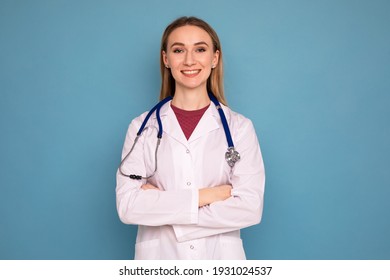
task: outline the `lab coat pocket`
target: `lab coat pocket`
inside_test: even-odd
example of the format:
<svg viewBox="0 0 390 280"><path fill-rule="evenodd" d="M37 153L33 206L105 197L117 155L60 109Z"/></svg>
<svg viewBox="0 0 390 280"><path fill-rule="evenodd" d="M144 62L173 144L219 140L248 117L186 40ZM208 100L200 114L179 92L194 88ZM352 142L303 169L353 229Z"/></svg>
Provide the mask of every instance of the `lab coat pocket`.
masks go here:
<svg viewBox="0 0 390 280"><path fill-rule="evenodd" d="M135 260L155 260L160 258L160 252L159 248L160 244L160 240L158 239L154 239L150 240L136 243L135 248Z"/></svg>
<svg viewBox="0 0 390 280"><path fill-rule="evenodd" d="M241 260L245 260L246 258L243 246L242 239L234 237L226 236L221 236L220 239L220 259Z"/></svg>

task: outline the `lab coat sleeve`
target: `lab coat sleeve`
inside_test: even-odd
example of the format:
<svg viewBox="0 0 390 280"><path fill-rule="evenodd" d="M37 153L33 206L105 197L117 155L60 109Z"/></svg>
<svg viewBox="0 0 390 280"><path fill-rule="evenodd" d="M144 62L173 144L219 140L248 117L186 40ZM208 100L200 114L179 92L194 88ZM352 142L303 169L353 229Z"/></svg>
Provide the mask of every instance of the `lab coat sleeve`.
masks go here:
<svg viewBox="0 0 390 280"><path fill-rule="evenodd" d="M222 233L240 229L259 223L262 217L265 176L263 161L258 140L253 126L250 120L245 119L235 128L240 132L236 134L235 144L236 150L240 152L241 158L236 164L232 171L231 183L232 187L232 197L224 201L218 202L199 208L198 221L197 225L174 225L174 231L179 242L195 239Z"/></svg>
<svg viewBox="0 0 390 280"><path fill-rule="evenodd" d="M133 224L153 226L157 226L169 224L192 224L197 222L198 210L198 190L192 190L163 191L155 190L144 190L140 187L147 182L144 180L134 180L120 174L118 169L116 176L117 181L116 188L116 201L118 214L121 221L126 224ZM126 160L122 167L122 171L126 174L135 174L145 176L145 167L143 147L145 130L140 137L131 154ZM145 115L141 115L140 117L132 121L128 129L122 153L122 159L127 155L133 144L137 131L141 125L141 121Z"/></svg>

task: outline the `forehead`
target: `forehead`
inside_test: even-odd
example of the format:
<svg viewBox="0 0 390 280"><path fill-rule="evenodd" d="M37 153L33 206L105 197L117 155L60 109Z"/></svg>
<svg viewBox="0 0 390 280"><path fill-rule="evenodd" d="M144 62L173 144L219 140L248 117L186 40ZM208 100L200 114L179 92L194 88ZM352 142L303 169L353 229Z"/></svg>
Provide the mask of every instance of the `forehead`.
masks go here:
<svg viewBox="0 0 390 280"><path fill-rule="evenodd" d="M168 46L170 46L175 43L182 43L186 45L192 45L199 42L205 42L211 45L212 41L212 40L209 34L203 29L199 27L190 25L186 25L186 26L179 27L172 31L168 38Z"/></svg>

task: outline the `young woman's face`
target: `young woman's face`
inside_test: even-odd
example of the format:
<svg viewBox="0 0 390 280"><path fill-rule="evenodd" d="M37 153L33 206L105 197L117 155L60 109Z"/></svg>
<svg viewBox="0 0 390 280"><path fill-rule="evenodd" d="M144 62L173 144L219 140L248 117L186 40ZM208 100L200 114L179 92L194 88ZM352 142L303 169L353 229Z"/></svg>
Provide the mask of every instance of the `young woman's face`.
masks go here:
<svg viewBox="0 0 390 280"><path fill-rule="evenodd" d="M207 88L207 80L211 73L212 67L217 66L219 55L219 51L214 52L213 48L212 39L206 31L196 26L187 25L177 28L169 35L167 45L167 51L163 53L164 62L171 70L172 75L176 83L176 90L200 89L202 90Z"/></svg>

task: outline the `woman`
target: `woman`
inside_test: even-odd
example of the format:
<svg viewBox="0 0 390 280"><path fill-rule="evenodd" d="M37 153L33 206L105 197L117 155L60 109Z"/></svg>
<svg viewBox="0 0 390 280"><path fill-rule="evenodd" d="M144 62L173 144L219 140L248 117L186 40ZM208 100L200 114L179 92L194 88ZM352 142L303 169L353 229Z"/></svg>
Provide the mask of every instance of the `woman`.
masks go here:
<svg viewBox="0 0 390 280"><path fill-rule="evenodd" d="M234 164L225 160L227 145L225 132L218 109L210 100L212 92L221 103L226 104L222 85L223 71L221 46L217 34L205 21L194 17L182 17L171 23L163 34L161 48L161 62L162 84L160 98L174 97L159 109L164 132L157 152L156 152L158 123L156 111L152 114L147 126L133 147L138 130L146 117L145 113L133 120L129 127L123 150L122 163L117 175L116 197L118 214L123 223L139 225L136 243L135 259L245 259L245 255L239 229L259 223L262 215L265 177L263 163L258 141L251 121L222 105L235 147L240 154L240 159ZM144 178L140 180L132 180L124 174L141 174ZM153 174L149 179L145 177Z"/></svg>

